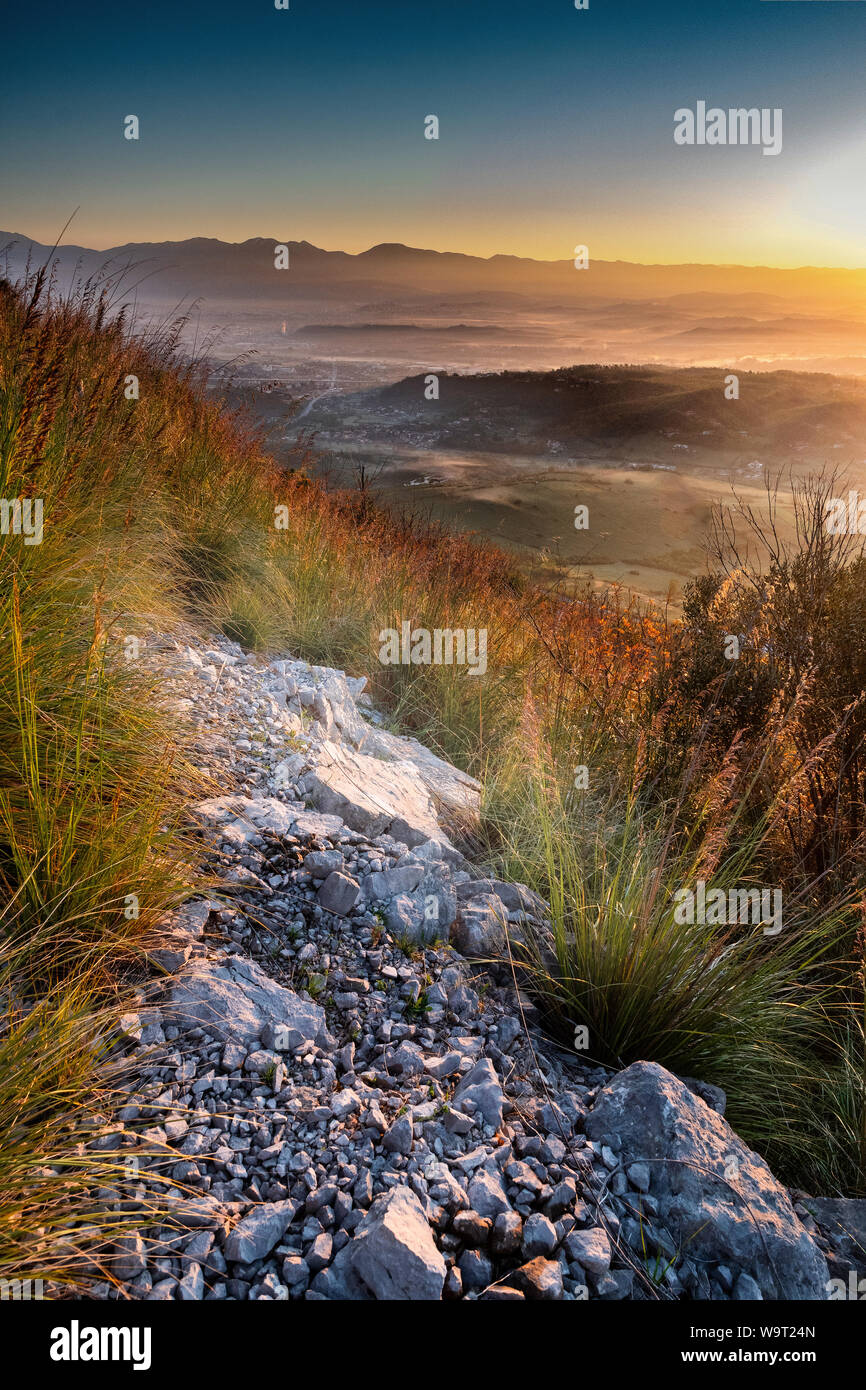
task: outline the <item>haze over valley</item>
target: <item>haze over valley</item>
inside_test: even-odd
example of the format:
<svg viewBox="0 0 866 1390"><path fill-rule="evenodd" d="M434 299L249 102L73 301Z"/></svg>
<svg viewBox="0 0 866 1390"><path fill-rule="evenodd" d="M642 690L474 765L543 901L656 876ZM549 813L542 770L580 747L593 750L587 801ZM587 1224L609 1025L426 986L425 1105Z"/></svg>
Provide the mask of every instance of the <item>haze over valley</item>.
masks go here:
<svg viewBox="0 0 866 1390"><path fill-rule="evenodd" d="M50 259L61 291L88 276L108 277L114 303L131 302L141 323L187 314L182 341L188 352L206 352L214 367L213 388L253 409L278 457L311 442L318 468L340 485L355 486L361 468L382 500L491 537L515 551L535 574L560 579L583 572L661 601L704 567L702 541L713 503L737 493L759 505L768 479L782 478L782 523L786 477L835 467L855 486L866 469L866 272L834 269L642 264L590 260L587 268L510 256L474 257L383 243L355 256L288 241L288 269L275 269L276 240L258 238L236 245L202 237L180 242L132 243L102 251L67 245L54 252L20 234L0 233L2 261L10 278ZM574 530L574 507L589 506L589 528ZM738 379L738 399L726 387L733 373Z"/></svg>

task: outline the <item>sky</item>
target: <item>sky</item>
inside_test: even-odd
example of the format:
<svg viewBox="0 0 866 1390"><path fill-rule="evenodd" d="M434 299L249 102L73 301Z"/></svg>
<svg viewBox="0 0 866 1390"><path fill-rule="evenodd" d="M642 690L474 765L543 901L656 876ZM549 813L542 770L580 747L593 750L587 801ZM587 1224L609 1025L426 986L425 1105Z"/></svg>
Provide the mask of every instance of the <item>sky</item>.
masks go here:
<svg viewBox="0 0 866 1390"><path fill-rule="evenodd" d="M48 2L4 18L5 61L0 103L0 228L51 244L77 208L65 241L100 249L124 243L207 236L235 242L259 235L355 252L383 241L484 255L503 253L561 260L582 243L596 260L866 266L866 0L590 0L586 11L565 0L292 0L285 11L269 0L146 0L136 5ZM679 146L674 143L674 112L702 100L717 107L782 108L783 149L775 158L752 146ZM140 140L123 139L124 117L139 116ZM439 117L439 140L424 139L426 116Z"/></svg>

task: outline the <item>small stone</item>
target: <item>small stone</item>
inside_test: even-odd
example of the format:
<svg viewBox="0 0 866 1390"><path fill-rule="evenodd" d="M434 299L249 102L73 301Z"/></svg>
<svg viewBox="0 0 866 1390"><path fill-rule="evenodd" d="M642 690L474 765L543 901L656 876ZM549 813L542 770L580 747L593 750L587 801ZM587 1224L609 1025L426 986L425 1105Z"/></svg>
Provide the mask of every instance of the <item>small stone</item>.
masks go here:
<svg viewBox="0 0 866 1390"><path fill-rule="evenodd" d="M454 1105L458 1110L465 1109L472 1105L482 1116L485 1123L497 1130L501 1126L504 1100L502 1091L491 1058L482 1058L467 1074L456 1089L453 1099Z"/></svg>
<svg viewBox="0 0 866 1390"><path fill-rule="evenodd" d="M755 1279L744 1271L738 1276L731 1295L732 1299L738 1301L763 1301L763 1296L761 1290Z"/></svg>
<svg viewBox="0 0 866 1390"><path fill-rule="evenodd" d="M467 1193L470 1207L480 1215L494 1219L501 1213L510 1213L512 1209L504 1190L500 1176L482 1168L476 1174L469 1185Z"/></svg>
<svg viewBox="0 0 866 1390"><path fill-rule="evenodd" d="M471 1249L463 1252L458 1260L463 1286L467 1291L479 1291L487 1287L493 1280L493 1267L489 1258L476 1249Z"/></svg>
<svg viewBox="0 0 866 1390"><path fill-rule="evenodd" d="M173 1298L175 1289L177 1287L176 1282L173 1278L165 1278L154 1285L150 1292L146 1295L147 1301L159 1301L170 1300Z"/></svg>
<svg viewBox="0 0 866 1390"><path fill-rule="evenodd" d="M636 1162L629 1165L626 1170L627 1176L632 1186L638 1191L645 1193L649 1191L650 1183L650 1172L649 1165L643 1162Z"/></svg>
<svg viewBox="0 0 866 1390"><path fill-rule="evenodd" d="M562 1298L563 1287L561 1266L558 1261L546 1259L540 1256L523 1265L510 1276L511 1281L524 1292L527 1298L535 1300L558 1300Z"/></svg>
<svg viewBox="0 0 866 1390"><path fill-rule="evenodd" d="M557 1244L557 1236L554 1226L546 1216L536 1212L529 1216L523 1227L522 1250L526 1259L530 1260L538 1256L551 1256Z"/></svg>
<svg viewBox="0 0 866 1390"><path fill-rule="evenodd" d="M567 1237L565 1247L569 1260L579 1263L583 1269L596 1278L600 1278L606 1274L609 1268L611 1256L610 1246L607 1234L600 1226L585 1230L576 1230Z"/></svg>
<svg viewBox="0 0 866 1390"><path fill-rule="evenodd" d="M411 1152L413 1144L413 1125L411 1115L406 1113L393 1122L385 1134L382 1141L383 1148L387 1151L403 1155L407 1155Z"/></svg>
<svg viewBox="0 0 866 1390"><path fill-rule="evenodd" d="M302 867L316 879L325 879L332 873L343 869L345 861L342 853L337 849L325 851L313 851L305 856Z"/></svg>
<svg viewBox="0 0 866 1390"><path fill-rule="evenodd" d="M348 914L356 904L360 896L360 887L357 881L343 872L335 871L329 874L318 891L317 898L318 903L325 911L344 916Z"/></svg>
<svg viewBox="0 0 866 1390"><path fill-rule="evenodd" d="M203 1298L204 1288L204 1278L201 1266L196 1262L192 1261L186 1265L183 1277L178 1281L177 1292L181 1300L188 1301L199 1301Z"/></svg>
<svg viewBox="0 0 866 1390"><path fill-rule="evenodd" d="M491 1248L494 1254L501 1255L510 1255L515 1253L520 1249L522 1237L523 1225L520 1215L515 1211L499 1212L495 1219L491 1237Z"/></svg>
<svg viewBox="0 0 866 1390"><path fill-rule="evenodd" d="M567 1211L574 1206L576 1198L576 1185L572 1179L567 1179L559 1183L545 1203L544 1212L551 1220L555 1221Z"/></svg>
<svg viewBox="0 0 866 1390"><path fill-rule="evenodd" d="M311 1247L307 1252L305 1258L309 1270L314 1274L328 1265L331 1261L333 1250L332 1237L326 1233L316 1237Z"/></svg>
<svg viewBox="0 0 866 1390"><path fill-rule="evenodd" d="M443 1118L444 1127L448 1132L461 1136L468 1134L476 1123L474 1118L453 1107L449 1107Z"/></svg>
<svg viewBox="0 0 866 1390"><path fill-rule="evenodd" d="M361 1102L356 1092L348 1087L332 1095L330 1106L331 1112L338 1120L343 1120L360 1109Z"/></svg>
<svg viewBox="0 0 866 1390"><path fill-rule="evenodd" d="M424 1064L425 1069L430 1076L438 1080L442 1080L458 1072L464 1055L459 1052L453 1051L440 1058L428 1059Z"/></svg>
<svg viewBox="0 0 866 1390"><path fill-rule="evenodd" d="M227 1260L249 1264L264 1257L282 1237L297 1211L297 1203L289 1200L264 1204L245 1215L226 1238L224 1249Z"/></svg>
<svg viewBox="0 0 866 1390"><path fill-rule="evenodd" d="M284 1259L282 1267L282 1280L290 1289L304 1285L309 1281L310 1273L309 1267L299 1255L289 1255Z"/></svg>
<svg viewBox="0 0 866 1390"><path fill-rule="evenodd" d="M634 1276L631 1270L619 1269L610 1271L596 1282L595 1291L599 1298L609 1301L618 1301L632 1297Z"/></svg>
<svg viewBox="0 0 866 1390"><path fill-rule="evenodd" d="M539 1157L545 1164L561 1164L566 1156L567 1150L566 1146L560 1138L555 1135L548 1135L542 1144L539 1151Z"/></svg>
<svg viewBox="0 0 866 1390"><path fill-rule="evenodd" d="M493 1222L488 1218L482 1217L476 1212L464 1210L456 1213L453 1218L452 1227L454 1233L467 1245L473 1247L483 1246L487 1243L493 1228Z"/></svg>
<svg viewBox="0 0 866 1390"><path fill-rule="evenodd" d="M116 1277L122 1282L129 1282L144 1273L147 1267L146 1250L145 1242L139 1232L135 1232L118 1240L116 1246L118 1252L112 1261L113 1271Z"/></svg>

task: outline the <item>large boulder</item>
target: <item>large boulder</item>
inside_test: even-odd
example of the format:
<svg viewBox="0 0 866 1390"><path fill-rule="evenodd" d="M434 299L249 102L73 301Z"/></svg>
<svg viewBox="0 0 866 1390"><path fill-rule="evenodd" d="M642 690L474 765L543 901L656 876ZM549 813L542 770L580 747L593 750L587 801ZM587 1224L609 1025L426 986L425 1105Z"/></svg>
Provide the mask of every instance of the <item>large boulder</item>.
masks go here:
<svg viewBox="0 0 866 1390"><path fill-rule="evenodd" d="M385 916L390 931L420 943L438 939L446 940L457 913L457 897L449 866L443 859L434 857L437 848L434 841L427 841L416 850L411 851L397 867L372 873L363 881L365 899L368 904L387 903Z"/></svg>
<svg viewBox="0 0 866 1390"><path fill-rule="evenodd" d="M770 1299L826 1299L828 1275L825 1259L795 1214L786 1190L777 1182L764 1160L746 1147L723 1118L676 1077L657 1064L638 1061L617 1075L600 1093L584 1124L588 1138L600 1142L615 1134L622 1143L618 1156L623 1165L644 1162L650 1171L650 1192L659 1204L659 1216L685 1258L729 1266L753 1279L762 1297Z"/></svg>
<svg viewBox="0 0 866 1390"><path fill-rule="evenodd" d="M407 1187L397 1187L377 1198L357 1228L353 1239L340 1251L331 1267L318 1276L313 1288L334 1299L400 1301L437 1301L441 1299L447 1271L443 1257L437 1248L418 1196Z"/></svg>
<svg viewBox="0 0 866 1390"><path fill-rule="evenodd" d="M394 735L386 731L368 728L361 746L363 751L385 760L411 763L415 767L437 807L447 815L470 820L477 819L480 808L481 783L441 758L414 738Z"/></svg>
<svg viewBox="0 0 866 1390"><path fill-rule="evenodd" d="M326 1047L330 1042L323 1009L275 982L252 960L234 955L223 960L209 959L183 971L174 983L170 1004L164 1010L180 1028L199 1027L225 1042L232 1040L250 1048L269 1024L284 1041L284 1050L295 1050L309 1040Z"/></svg>
<svg viewBox="0 0 866 1390"><path fill-rule="evenodd" d="M388 830L393 838L411 846L442 837L434 806L416 769L409 763L388 763L327 741L317 749L315 768L305 776L303 786L314 806L321 811L339 816L349 827L372 839Z"/></svg>

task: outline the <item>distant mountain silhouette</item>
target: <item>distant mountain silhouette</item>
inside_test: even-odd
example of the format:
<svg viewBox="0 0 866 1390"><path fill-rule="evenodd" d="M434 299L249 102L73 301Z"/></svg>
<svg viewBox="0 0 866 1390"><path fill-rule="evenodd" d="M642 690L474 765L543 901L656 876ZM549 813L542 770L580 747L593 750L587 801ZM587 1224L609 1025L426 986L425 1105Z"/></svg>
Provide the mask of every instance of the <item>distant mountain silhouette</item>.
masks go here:
<svg viewBox="0 0 866 1390"><path fill-rule="evenodd" d="M61 283L108 268L127 271L126 284L140 282L142 297L165 299L188 297L256 299L309 288L318 298L341 294L349 285L356 294L379 295L397 289L453 294L475 292L519 294L563 303L596 298L630 300L694 296L754 296L749 307L757 307L758 296L777 309L768 296L849 308L866 306L866 270L808 267L792 269L728 265L674 264L667 265L591 260L587 270L576 270L571 259L548 261L498 254L488 258L407 246L400 243L381 243L357 254L326 250L303 240L280 243L279 238L257 237L237 244L200 236L182 241L132 242L100 251L75 245L61 246L52 256ZM19 276L29 255L39 265L49 257L51 248L22 234L0 232L0 274L6 265L13 278ZM289 270L275 270L274 249L279 243L289 246Z"/></svg>

